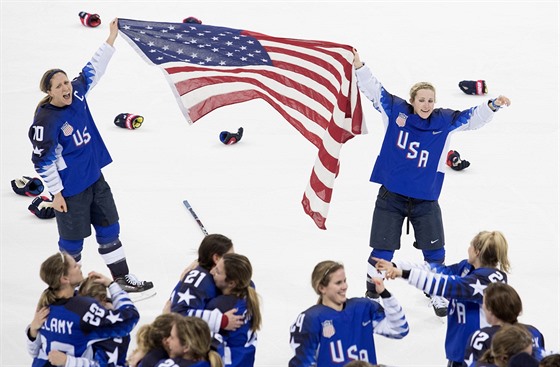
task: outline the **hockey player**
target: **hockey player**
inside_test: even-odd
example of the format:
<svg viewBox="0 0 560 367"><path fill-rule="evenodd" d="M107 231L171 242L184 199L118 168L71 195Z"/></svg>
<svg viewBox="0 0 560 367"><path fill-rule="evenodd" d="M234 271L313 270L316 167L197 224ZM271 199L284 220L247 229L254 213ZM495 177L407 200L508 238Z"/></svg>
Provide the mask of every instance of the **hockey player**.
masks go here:
<svg viewBox="0 0 560 367"><path fill-rule="evenodd" d="M156 364L156 367L223 367L223 363L219 354L211 349L212 337L207 323L200 318L187 316L187 317L176 319L172 327L170 335L165 341L169 350L169 359L163 360Z"/></svg>
<svg viewBox="0 0 560 367"><path fill-rule="evenodd" d="M152 283L139 280L130 273L119 235L120 231L118 214L111 190L100 170L113 161L92 118L87 102L86 97L102 76L115 50L113 46L118 33L117 18L110 23L110 33L108 38L82 70L79 76L70 82L65 72L59 69L51 69L44 73L40 83L40 89L47 94L39 103L36 110L33 123L29 130L29 138L33 146L32 160L38 174L42 177L53 196L52 206L55 212L59 235L59 249L71 255L80 263L84 239L91 235L91 225L95 229L99 252L115 280L125 291L138 294L130 295L136 299L146 298L155 294Z"/></svg>
<svg viewBox="0 0 560 367"><path fill-rule="evenodd" d="M538 367L539 362L530 355L532 348L533 341L529 332L523 325L505 325L497 332L491 343L491 349L486 351L476 365L478 367ZM516 362L514 361L520 359Z"/></svg>
<svg viewBox="0 0 560 367"><path fill-rule="evenodd" d="M176 313L169 312L157 316L152 323L143 325L137 330L136 334L137 348L131 354L127 360L129 367L136 367L140 366L144 367L154 367L160 360L169 358L168 351L166 345L166 340L170 336L172 327L176 320L184 317Z"/></svg>
<svg viewBox="0 0 560 367"><path fill-rule="evenodd" d="M53 365L54 360L61 356L53 351L60 351L66 354L66 366L78 365L77 359L87 358L93 355L92 344L96 341L119 337L127 337L138 321L139 317L138 311L125 292L121 288L118 284L107 277L95 272L90 272L89 277L109 288L114 309L109 310L92 298L73 294L75 289L83 280L81 266L69 255L61 252L51 256L42 263L40 271L41 278L48 286L41 296L34 319L26 331L28 338L28 351L34 358L32 367Z"/></svg>
<svg viewBox="0 0 560 367"><path fill-rule="evenodd" d="M361 360L375 364L377 360L373 333L396 339L400 339L406 336L409 330L407 321L398 300L385 289L382 279L378 278L372 279L376 286L376 290L383 300L383 306L367 298L346 298L347 287L345 272L343 265L333 261L322 261L315 266L311 279L312 287L319 296L317 304L298 315L290 330L290 342L295 354L289 363L289 367L302 367L319 366L323 367L342 366L353 360Z"/></svg>
<svg viewBox="0 0 560 367"><path fill-rule="evenodd" d="M215 284L210 271L225 254L233 251L233 242L227 237L220 234L208 234L202 241L198 249L198 265L192 269L188 269L183 273L182 278L175 287L170 297L170 311L179 313L184 316L195 316L203 318L209 325L212 332L219 332L219 329L234 330L243 324L242 316L235 315L235 310L231 310L223 314L218 310L211 311L206 309L208 302L220 294Z"/></svg>
<svg viewBox="0 0 560 367"><path fill-rule="evenodd" d="M420 82L412 86L408 101L389 93L373 75L369 68L363 64L355 50L354 64L359 89L373 104L374 108L382 114L382 120L386 131L382 146L369 181L381 184L377 198L373 215L370 238L371 256L368 257L368 280L375 274L375 263L371 258L379 258L391 261L395 250L399 249L403 222L407 217L407 234L409 230L409 221L413 226L415 238L414 246L422 251L425 262L443 264L445 259L445 239L441 211L438 200L443 182L450 135L458 131L477 129L490 122L495 112L504 106L510 106L510 101L506 96L501 96L475 107L462 111L434 108L436 100L435 89L430 83ZM440 297L435 296L431 298L436 315L444 317L448 302ZM378 297L372 283L367 282L367 296L373 298Z"/></svg>
<svg viewBox="0 0 560 367"><path fill-rule="evenodd" d="M437 263L429 264L414 264L406 262L401 262L394 264L383 259L375 258L377 270L386 272L386 277L392 279L399 277L406 279L410 285L414 286L428 294L445 298L450 300L447 315L447 330L445 342L445 348L446 356L449 361L448 367L459 367L463 365L464 353L470 334L488 324L482 316L482 310L483 292L487 285L493 282L507 282L507 273L510 266L508 256L508 244L502 233L498 231L482 231L473 238L468 248L468 258L454 265L446 266Z"/></svg>
<svg viewBox="0 0 560 367"><path fill-rule="evenodd" d="M257 332L260 328L262 318L261 316L258 296L251 281L252 275L252 266L248 258L242 255L229 253L223 256L211 271L216 285L222 294L211 300L207 305L208 309L218 309L224 313L233 308L237 309L237 314L243 316L244 324L234 331L228 331L220 332L223 342L219 349L221 353L225 366L240 367L254 367L257 339Z"/></svg>
<svg viewBox="0 0 560 367"><path fill-rule="evenodd" d="M473 367L486 351L490 349L493 336L503 325L512 324L518 324L518 316L522 313L522 302L520 297L513 287L505 283L498 282L489 284L484 291L482 307L487 322L490 326L484 327L476 331L469 337L467 346L465 352L465 364L469 367ZM542 359L545 354L544 335L533 325L519 324L525 326L532 335L533 343L533 356L538 360Z"/></svg>

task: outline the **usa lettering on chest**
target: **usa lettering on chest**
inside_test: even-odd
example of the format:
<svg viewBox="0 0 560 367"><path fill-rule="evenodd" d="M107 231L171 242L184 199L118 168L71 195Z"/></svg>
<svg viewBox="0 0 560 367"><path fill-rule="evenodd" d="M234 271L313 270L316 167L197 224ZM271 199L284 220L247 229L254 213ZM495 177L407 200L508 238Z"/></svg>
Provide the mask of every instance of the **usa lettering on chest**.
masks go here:
<svg viewBox="0 0 560 367"><path fill-rule="evenodd" d="M407 151L406 155L406 159L417 160L417 168L426 168L429 156L429 152L426 150L420 150L420 142L414 141L409 141L409 133L400 129L398 138L396 144L398 148Z"/></svg>
<svg viewBox="0 0 560 367"><path fill-rule="evenodd" d="M61 319L53 318L47 321L43 324L42 329L55 333L72 335L72 328L74 323L75 322Z"/></svg>

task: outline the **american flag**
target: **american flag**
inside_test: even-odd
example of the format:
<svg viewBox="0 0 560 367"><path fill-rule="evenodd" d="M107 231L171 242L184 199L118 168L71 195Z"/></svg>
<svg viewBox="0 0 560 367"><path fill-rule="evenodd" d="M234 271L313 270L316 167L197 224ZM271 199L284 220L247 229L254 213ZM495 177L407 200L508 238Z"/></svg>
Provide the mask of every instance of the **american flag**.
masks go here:
<svg viewBox="0 0 560 367"><path fill-rule="evenodd" d="M273 37L250 31L192 23L172 23L119 19L119 29L135 50L150 63L160 66L165 71L182 111L190 124L217 108L258 98L265 100L308 140L318 148L318 155L312 171L310 181L303 195L302 204L305 212L312 217L318 227L324 229L335 178L339 170L339 156L342 145L356 135L366 133L353 67L353 54L351 46L327 42Z"/></svg>

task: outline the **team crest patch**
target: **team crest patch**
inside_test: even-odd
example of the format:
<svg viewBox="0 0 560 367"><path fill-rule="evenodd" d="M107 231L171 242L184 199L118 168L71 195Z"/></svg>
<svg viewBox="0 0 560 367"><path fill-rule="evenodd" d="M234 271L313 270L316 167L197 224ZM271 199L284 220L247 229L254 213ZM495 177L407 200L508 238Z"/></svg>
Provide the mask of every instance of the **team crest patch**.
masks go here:
<svg viewBox="0 0 560 367"><path fill-rule="evenodd" d="M332 320L328 320L322 323L322 335L327 338L328 338L332 337L335 333L335 329Z"/></svg>
<svg viewBox="0 0 560 367"><path fill-rule="evenodd" d="M62 125L61 129L64 135L64 136L68 136L72 135L73 131L73 127L67 122L66 122Z"/></svg>
<svg viewBox="0 0 560 367"><path fill-rule="evenodd" d="M404 127L406 123L406 119L409 117L407 115L403 113L399 113L399 115L396 120L397 125L400 127Z"/></svg>

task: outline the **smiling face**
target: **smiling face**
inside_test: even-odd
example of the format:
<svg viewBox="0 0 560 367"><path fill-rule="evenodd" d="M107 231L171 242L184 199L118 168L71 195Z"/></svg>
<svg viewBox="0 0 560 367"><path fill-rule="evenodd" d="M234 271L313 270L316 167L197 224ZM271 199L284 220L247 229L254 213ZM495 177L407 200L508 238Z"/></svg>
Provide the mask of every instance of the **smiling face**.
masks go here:
<svg viewBox="0 0 560 367"><path fill-rule="evenodd" d="M51 99L50 103L57 107L63 107L72 104L72 95L73 89L71 84L67 76L63 72L59 72L54 74L50 80L50 88L47 92Z"/></svg>
<svg viewBox="0 0 560 367"><path fill-rule="evenodd" d="M327 286L319 285L319 291L322 297L322 304L337 310L341 310L343 306L347 299L346 297L347 285L345 273L344 268L341 268L332 273L329 282Z"/></svg>
<svg viewBox="0 0 560 367"><path fill-rule="evenodd" d="M414 110L414 113L418 114L421 118L426 119L430 116L434 109L435 101L435 92L430 89L418 89L413 99L410 100Z"/></svg>

